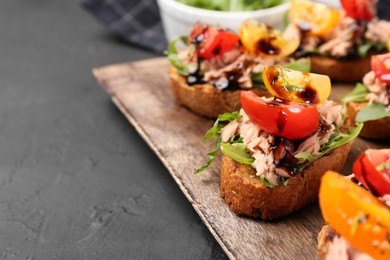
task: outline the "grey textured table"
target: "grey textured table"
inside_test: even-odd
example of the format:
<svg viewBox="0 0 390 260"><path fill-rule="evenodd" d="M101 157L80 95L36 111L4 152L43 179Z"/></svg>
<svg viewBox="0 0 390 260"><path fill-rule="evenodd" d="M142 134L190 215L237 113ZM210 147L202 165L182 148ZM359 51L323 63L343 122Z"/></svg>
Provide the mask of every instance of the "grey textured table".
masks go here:
<svg viewBox="0 0 390 260"><path fill-rule="evenodd" d="M78 0L1 0L0 5L0 218L0 259L222 259L226 257L162 164L111 101L92 76L90 69L104 65L150 58L156 55L120 41L80 7Z"/></svg>

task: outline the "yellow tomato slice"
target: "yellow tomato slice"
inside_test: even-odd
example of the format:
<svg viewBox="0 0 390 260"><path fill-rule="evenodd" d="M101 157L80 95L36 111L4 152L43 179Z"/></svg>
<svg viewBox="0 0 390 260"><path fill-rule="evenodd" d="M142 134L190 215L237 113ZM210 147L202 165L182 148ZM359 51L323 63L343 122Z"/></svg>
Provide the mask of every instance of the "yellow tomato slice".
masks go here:
<svg viewBox="0 0 390 260"><path fill-rule="evenodd" d="M324 219L343 237L359 250L368 254L376 259L390 259L390 244L389 240L390 228L390 210L371 193L340 175L331 171L327 171L322 178L319 195L319 200L320 206Z"/></svg>
<svg viewBox="0 0 390 260"><path fill-rule="evenodd" d="M265 66L263 73L263 80L266 87L275 97L297 103L309 103L316 104L325 102L329 96L331 91L331 82L329 77L325 75L297 71L284 68L280 66Z"/></svg>
<svg viewBox="0 0 390 260"><path fill-rule="evenodd" d="M252 20L247 20L242 23L240 30L240 38L241 42L246 50L250 53L264 57L282 57L287 56L294 52L298 48L300 43L300 39L299 32L295 34L288 34L285 39L280 31L274 29L270 27L265 24Z"/></svg>
<svg viewBox="0 0 390 260"><path fill-rule="evenodd" d="M310 1L304 0L291 0L291 6L289 12L289 17L292 23L297 25L306 31L308 34L321 36L325 34L331 30L339 23L340 19L340 11L336 9L328 7L327 5L320 3L315 3Z"/></svg>
<svg viewBox="0 0 390 260"><path fill-rule="evenodd" d="M387 42L387 49L390 53L390 38Z"/></svg>

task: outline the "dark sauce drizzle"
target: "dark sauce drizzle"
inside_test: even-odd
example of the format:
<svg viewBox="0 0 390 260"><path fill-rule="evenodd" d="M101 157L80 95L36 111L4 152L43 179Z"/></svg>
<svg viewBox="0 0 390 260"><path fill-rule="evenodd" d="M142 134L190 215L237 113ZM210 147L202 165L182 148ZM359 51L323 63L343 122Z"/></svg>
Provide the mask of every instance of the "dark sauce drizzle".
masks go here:
<svg viewBox="0 0 390 260"><path fill-rule="evenodd" d="M197 66L195 70L190 72L189 73L186 79L187 84L190 86L198 84L203 84L206 82L203 80L203 76L200 72L200 64L202 60L203 59L198 58L197 62Z"/></svg>
<svg viewBox="0 0 390 260"><path fill-rule="evenodd" d="M273 40L274 42L275 38L274 36L271 36L271 31L273 30L271 27L267 26L268 35L270 35L270 36L264 39L260 39L257 43L256 45L257 47L257 51L261 53L264 53L270 55L276 55L280 53L282 51L278 47L273 45Z"/></svg>
<svg viewBox="0 0 390 260"><path fill-rule="evenodd" d="M291 141L284 139L286 138L275 136L274 139L273 143L271 145L271 150L273 151L274 155L274 162L275 166L285 171L291 176L293 176L297 174L298 170L297 164L297 160L294 156L292 152L293 148L294 150L295 144Z"/></svg>

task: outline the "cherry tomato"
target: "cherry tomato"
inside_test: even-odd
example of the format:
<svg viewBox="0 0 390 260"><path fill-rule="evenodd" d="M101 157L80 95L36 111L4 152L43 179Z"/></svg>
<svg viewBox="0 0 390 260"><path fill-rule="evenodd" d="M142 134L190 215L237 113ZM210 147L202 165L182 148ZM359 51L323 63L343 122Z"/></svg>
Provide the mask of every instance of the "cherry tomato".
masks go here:
<svg viewBox="0 0 390 260"><path fill-rule="evenodd" d="M390 209L368 191L335 172L328 171L322 177L319 195L319 203L324 219L344 238L353 246L362 252L367 253L375 259L390 259L390 248L388 240L388 235L390 232Z"/></svg>
<svg viewBox="0 0 390 260"><path fill-rule="evenodd" d="M247 20L242 23L240 30L240 39L242 44L247 51L252 54L258 55L264 57L282 57L287 56L294 52L299 46L300 42L300 38L299 31L295 34L291 33L287 35L282 35L281 32L270 27L263 23L259 23L253 20Z"/></svg>
<svg viewBox="0 0 390 260"><path fill-rule="evenodd" d="M239 40L239 36L229 31L198 23L194 25L194 26L189 38L189 42L195 44L196 48L197 54L200 58L209 59L222 55L226 52L231 50L235 48Z"/></svg>
<svg viewBox="0 0 390 260"><path fill-rule="evenodd" d="M313 104L322 103L326 101L330 94L331 88L331 82L329 77L325 75L296 71L284 68L280 66L265 66L263 73L263 80L266 87L275 97L297 103L311 103Z"/></svg>
<svg viewBox="0 0 390 260"><path fill-rule="evenodd" d="M368 149L354 162L353 167L353 171L357 179L368 189L373 190L377 194L381 196L386 194L390 194L390 149L384 149L378 150L372 149Z"/></svg>
<svg viewBox="0 0 390 260"><path fill-rule="evenodd" d="M331 30L339 23L340 19L340 11L336 9L328 7L327 5L320 3L315 3L310 1L304 0L291 0L291 6L289 12L289 17L292 22L297 25L301 28L305 30L308 34L320 36L325 34Z"/></svg>
<svg viewBox="0 0 390 260"><path fill-rule="evenodd" d="M355 19L359 19L368 21L372 19L375 15L376 11L376 1L374 0L341 0L341 3L346 15Z"/></svg>
<svg viewBox="0 0 390 260"><path fill-rule="evenodd" d="M292 140L302 139L308 136L317 130L319 125L319 114L316 106L302 104L279 102L277 100L270 102L266 102L252 91L241 91L240 99L242 107L252 122L257 125L263 130L268 133L283 137Z"/></svg>
<svg viewBox="0 0 390 260"><path fill-rule="evenodd" d="M390 85L390 52L386 54L376 55L371 58L371 67L375 74L377 78L378 78L382 81L388 85Z"/></svg>

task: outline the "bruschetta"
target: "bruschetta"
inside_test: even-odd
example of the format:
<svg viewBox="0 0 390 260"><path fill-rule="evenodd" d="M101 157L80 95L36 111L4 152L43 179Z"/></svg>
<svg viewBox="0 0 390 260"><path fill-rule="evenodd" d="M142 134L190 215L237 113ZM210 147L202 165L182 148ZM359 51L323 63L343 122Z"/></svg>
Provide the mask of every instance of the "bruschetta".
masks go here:
<svg viewBox="0 0 390 260"><path fill-rule="evenodd" d="M196 172L206 169L215 157L218 149L222 151L222 161L220 179L220 188L221 196L235 214L266 219L274 219L288 214L316 200L322 174L328 169L341 170L351 147L353 139L358 135L362 125L351 127L343 123L342 106L327 99L330 93L330 80L328 76L289 70L276 65L264 68L263 79L272 97L260 97L250 91L241 91L240 96L242 108L239 112L221 114L204 139L210 139L213 135L217 137L215 150L209 154L210 160Z"/></svg>
<svg viewBox="0 0 390 260"><path fill-rule="evenodd" d="M269 95L262 81L262 69L267 65L283 64L287 67L303 71L310 71L310 62L306 59L296 61L288 57L299 46L299 31L283 33L264 24L249 20L243 22L239 34L217 26L200 23L195 24L189 36L175 39L170 43L167 53L168 58L171 64L169 72L171 90L177 102L198 114L210 118L215 118L222 113L237 111L240 107L239 94L241 90L251 90L262 96ZM176 43L180 38L184 43L183 47L177 47Z"/></svg>

